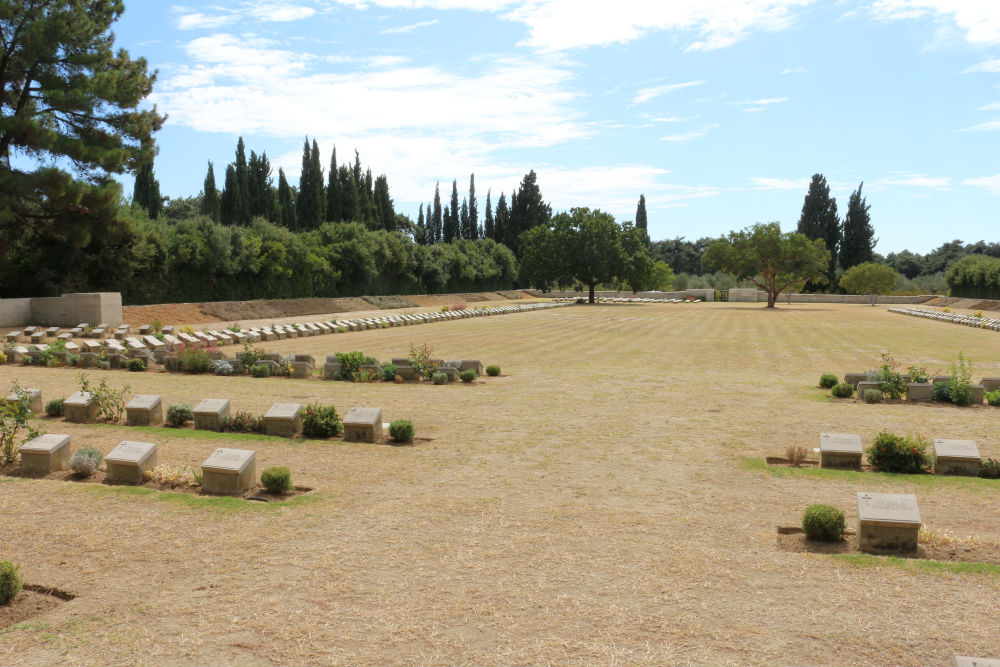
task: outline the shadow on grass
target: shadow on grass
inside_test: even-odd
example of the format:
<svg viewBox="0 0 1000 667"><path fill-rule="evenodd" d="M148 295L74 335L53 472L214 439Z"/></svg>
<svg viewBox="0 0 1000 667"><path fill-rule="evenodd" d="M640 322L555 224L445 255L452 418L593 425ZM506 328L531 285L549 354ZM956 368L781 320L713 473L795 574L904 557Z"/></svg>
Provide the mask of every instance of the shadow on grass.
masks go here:
<svg viewBox="0 0 1000 667"><path fill-rule="evenodd" d="M272 511L282 508L298 507L316 502L322 498L322 494L314 493L295 496L287 501L264 503L238 497L199 495L191 493L164 491L142 487L128 486L109 486L97 484L68 487L101 496L112 495L138 497L160 502L164 502L201 510L209 510L221 513L229 513L249 511L263 512Z"/></svg>
<svg viewBox="0 0 1000 667"><path fill-rule="evenodd" d="M966 574L1000 576L1000 566L991 563L973 562L948 562L933 560L909 559L892 556L879 556L867 554L833 554L829 557L854 567L863 568L892 567L912 572L935 574Z"/></svg>
<svg viewBox="0 0 1000 667"><path fill-rule="evenodd" d="M1000 480L972 477L934 475L930 474L904 474L818 468L778 466L769 466L763 458L741 458L740 465L743 470L766 472L776 477L791 478L811 478L830 479L869 484L885 484L908 485L926 488L938 488L961 489L981 493L1000 493Z"/></svg>

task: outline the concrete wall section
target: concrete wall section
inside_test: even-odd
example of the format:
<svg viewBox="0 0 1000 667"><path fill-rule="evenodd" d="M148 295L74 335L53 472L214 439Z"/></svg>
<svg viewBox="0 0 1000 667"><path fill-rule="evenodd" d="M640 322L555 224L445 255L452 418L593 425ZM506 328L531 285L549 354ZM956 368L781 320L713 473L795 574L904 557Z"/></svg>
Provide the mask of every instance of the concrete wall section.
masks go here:
<svg viewBox="0 0 1000 667"><path fill-rule="evenodd" d="M104 323L115 326L123 323L121 293L75 293L54 297L49 297L0 300L0 326L9 327L18 327L28 325L37 325L71 327L83 321L94 325Z"/></svg>
<svg viewBox="0 0 1000 667"><path fill-rule="evenodd" d="M31 320L31 305L32 299L28 298L17 298L13 299L0 299L0 326L7 327L18 327L26 325Z"/></svg>

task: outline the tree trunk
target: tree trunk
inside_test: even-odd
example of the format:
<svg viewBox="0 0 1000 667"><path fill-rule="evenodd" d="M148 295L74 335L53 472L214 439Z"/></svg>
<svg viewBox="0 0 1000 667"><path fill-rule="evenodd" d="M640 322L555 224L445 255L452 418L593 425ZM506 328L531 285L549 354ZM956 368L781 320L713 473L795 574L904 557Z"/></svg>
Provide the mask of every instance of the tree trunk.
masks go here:
<svg viewBox="0 0 1000 667"><path fill-rule="evenodd" d="M767 308L775 308L776 299L778 295L772 290L768 290L768 299Z"/></svg>
<svg viewBox="0 0 1000 667"><path fill-rule="evenodd" d="M594 304L595 302L595 283L590 283L589 286L589 303Z"/></svg>

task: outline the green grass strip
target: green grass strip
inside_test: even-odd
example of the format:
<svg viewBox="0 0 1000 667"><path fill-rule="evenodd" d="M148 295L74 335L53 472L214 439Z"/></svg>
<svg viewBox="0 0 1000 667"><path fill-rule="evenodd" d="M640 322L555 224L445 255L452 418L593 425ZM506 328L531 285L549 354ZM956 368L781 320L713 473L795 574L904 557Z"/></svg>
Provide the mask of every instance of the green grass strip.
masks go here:
<svg viewBox="0 0 1000 667"><path fill-rule="evenodd" d="M168 438L196 439L201 440L257 441L274 442L280 441L285 442L303 442L307 439L301 437L291 438L280 436L274 436L257 433L238 433L174 428L168 427L132 426L120 424L92 424L88 425L100 428L120 429L132 432L136 431L148 433Z"/></svg>
<svg viewBox="0 0 1000 667"><path fill-rule="evenodd" d="M231 496L211 496L171 491L162 491L146 487L130 486L112 486L101 484L80 484L69 487L97 495L107 495L128 496L173 504L200 510L209 510L221 513L230 513L252 511L260 512L273 511L283 508L298 507L318 501L322 496L317 492L295 496L287 501L277 502L259 502Z"/></svg>
<svg viewBox="0 0 1000 667"><path fill-rule="evenodd" d="M926 488L939 488L959 489L988 494L1000 492L1000 480L972 477L935 475L927 474L906 474L804 467L798 468L787 466L769 466L763 458L741 458L740 463L741 469L751 471L764 471L776 477L793 478L828 479L870 484L887 484L908 485Z"/></svg>
<svg viewBox="0 0 1000 667"><path fill-rule="evenodd" d="M832 554L831 557L835 559L857 568L892 567L912 572L934 574L963 574L1000 576L1000 566L991 563L975 562L949 562L921 559L909 559L892 556L879 556L868 554Z"/></svg>

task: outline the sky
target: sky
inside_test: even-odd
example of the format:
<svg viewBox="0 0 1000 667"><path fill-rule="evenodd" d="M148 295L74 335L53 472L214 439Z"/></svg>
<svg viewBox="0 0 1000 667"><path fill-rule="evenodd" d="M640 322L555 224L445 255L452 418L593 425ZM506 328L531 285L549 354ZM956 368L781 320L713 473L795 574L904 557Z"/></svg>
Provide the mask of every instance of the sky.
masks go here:
<svg viewBox="0 0 1000 667"><path fill-rule="evenodd" d="M760 222L779 221L785 230L794 230L812 174L825 174L843 216L850 193L863 182L881 252L926 252L951 239L994 241L1000 191L1000 3L995 0L661 0L308 0L184 2L126 0L126 11L114 28L117 46L145 59L159 74L149 101L169 118L157 137L155 171L164 197L193 196L202 189L208 161L214 161L218 185L242 135L248 151L264 152L297 185L305 136L317 141L325 170L336 145L338 162L353 161L355 149L375 175L386 174L397 210L416 219L419 204L429 202L439 181L444 198L457 178L461 199L474 172L481 215L488 191L511 193L528 170L535 169L543 196L556 211L582 206L604 209L621 221L634 219L639 194L645 194L651 239L716 236Z"/></svg>

